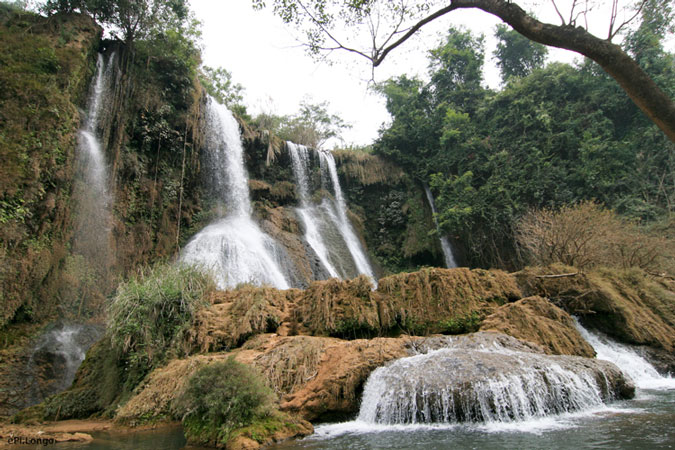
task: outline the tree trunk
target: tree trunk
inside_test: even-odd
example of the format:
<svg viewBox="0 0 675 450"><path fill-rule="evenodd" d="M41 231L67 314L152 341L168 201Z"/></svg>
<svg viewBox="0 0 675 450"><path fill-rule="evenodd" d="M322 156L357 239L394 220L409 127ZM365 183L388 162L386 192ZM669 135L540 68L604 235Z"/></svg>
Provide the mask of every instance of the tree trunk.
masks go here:
<svg viewBox="0 0 675 450"><path fill-rule="evenodd" d="M529 39L542 44L570 50L582 54L599 64L609 75L615 79L631 99L671 140L675 142L675 105L668 95L661 90L636 62L617 45L594 36L581 27L566 25L557 26L540 22L530 16L516 4L503 0L452 0L451 9L477 8L494 15L500 18L514 29Z"/></svg>

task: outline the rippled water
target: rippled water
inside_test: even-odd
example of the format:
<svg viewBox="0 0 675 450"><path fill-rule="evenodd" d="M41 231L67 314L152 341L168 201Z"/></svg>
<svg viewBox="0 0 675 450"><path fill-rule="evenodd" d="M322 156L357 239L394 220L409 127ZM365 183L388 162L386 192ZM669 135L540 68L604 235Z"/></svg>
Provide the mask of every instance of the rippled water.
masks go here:
<svg viewBox="0 0 675 450"><path fill-rule="evenodd" d="M521 422L512 422L507 424L431 426L387 426L353 422L315 426L315 434L303 440L276 445L274 450L307 449L524 449L570 449L589 448L612 449L662 449L675 448L675 390L663 391L639 391L636 399L612 404L597 410Z"/></svg>

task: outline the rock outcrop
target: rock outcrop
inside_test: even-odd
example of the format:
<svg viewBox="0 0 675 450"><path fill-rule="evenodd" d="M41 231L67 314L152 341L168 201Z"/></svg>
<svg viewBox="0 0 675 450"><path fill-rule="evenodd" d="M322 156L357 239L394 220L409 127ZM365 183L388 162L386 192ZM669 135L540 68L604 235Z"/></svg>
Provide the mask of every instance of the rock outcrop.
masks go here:
<svg viewBox="0 0 675 450"><path fill-rule="evenodd" d="M568 313L541 297L532 296L502 306L498 308L481 323L480 331L490 330L497 331L513 337L540 345L546 353L556 355L577 355L591 358L595 356L595 352L589 343L585 341L575 327L574 321Z"/></svg>
<svg viewBox="0 0 675 450"><path fill-rule="evenodd" d="M359 419L366 422L392 424L411 423L506 422L569 412L600 406L607 401L633 397L635 387L613 363L575 356L551 356L538 353L514 339L500 334L482 332L446 339L443 348L398 360L385 367L377 369L370 377L364 391Z"/></svg>
<svg viewBox="0 0 675 450"><path fill-rule="evenodd" d="M573 268L557 265L543 268L528 268L514 274L525 295L539 295L547 298L569 313L579 317L582 324L589 328L596 329L623 343L651 347L646 353L662 372L675 372L675 300L675 288L672 282L660 277L653 277L638 269L621 270L613 269L597 269L586 272L580 272Z"/></svg>

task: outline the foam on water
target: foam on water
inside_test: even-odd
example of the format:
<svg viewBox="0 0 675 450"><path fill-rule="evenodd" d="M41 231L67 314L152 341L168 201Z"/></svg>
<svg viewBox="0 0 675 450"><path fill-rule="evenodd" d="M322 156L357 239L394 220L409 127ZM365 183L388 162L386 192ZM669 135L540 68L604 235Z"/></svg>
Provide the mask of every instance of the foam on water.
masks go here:
<svg viewBox="0 0 675 450"><path fill-rule="evenodd" d="M219 287L223 289L232 288L242 283L250 283L258 285L267 285L281 289L289 288L290 284L281 268L284 260L284 251L272 238L263 232L251 217L252 211L248 188L248 175L244 166L243 149L238 123L230 111L211 98L208 100L207 115L206 149L213 176L212 183L217 193L225 201L228 211L226 217L217 220L200 231L183 249L181 260L187 263L201 266L212 271Z"/></svg>
<svg viewBox="0 0 675 450"><path fill-rule="evenodd" d="M593 347L596 352L598 359L609 361L613 363L618 367L633 380L638 388L643 389L675 389L675 379L671 376L667 377L663 376L645 359L628 346L620 344L601 334L589 331L582 326L575 317L575 323L578 330L584 339Z"/></svg>

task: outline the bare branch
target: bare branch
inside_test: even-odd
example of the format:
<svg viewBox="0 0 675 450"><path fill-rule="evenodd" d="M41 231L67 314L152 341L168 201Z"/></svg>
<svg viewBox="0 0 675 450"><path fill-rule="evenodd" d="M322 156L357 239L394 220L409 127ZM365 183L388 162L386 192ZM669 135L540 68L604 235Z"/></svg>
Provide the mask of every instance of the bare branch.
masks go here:
<svg viewBox="0 0 675 450"><path fill-rule="evenodd" d="M561 21L562 25L566 25L566 23L559 9L558 8L556 3L555 0L551 0L551 2L557 14Z"/></svg>
<svg viewBox="0 0 675 450"><path fill-rule="evenodd" d="M390 52L408 39L426 24L458 8L454 1L448 6L440 9L416 23L401 37L382 51L373 61L374 66L379 66L384 59L388 54Z"/></svg>
<svg viewBox="0 0 675 450"><path fill-rule="evenodd" d="M626 26L638 17L641 13L646 3L646 0L643 0L639 5L634 14L619 25L613 33L612 32L613 20L611 24L610 22L610 27L608 36L607 40L610 41Z"/></svg>

